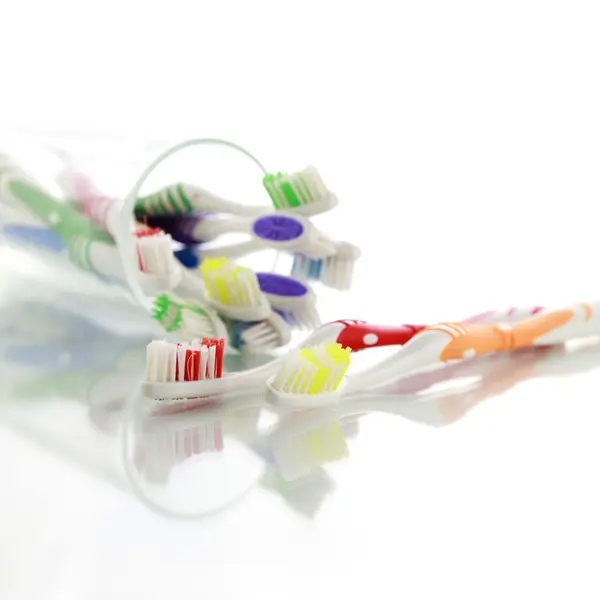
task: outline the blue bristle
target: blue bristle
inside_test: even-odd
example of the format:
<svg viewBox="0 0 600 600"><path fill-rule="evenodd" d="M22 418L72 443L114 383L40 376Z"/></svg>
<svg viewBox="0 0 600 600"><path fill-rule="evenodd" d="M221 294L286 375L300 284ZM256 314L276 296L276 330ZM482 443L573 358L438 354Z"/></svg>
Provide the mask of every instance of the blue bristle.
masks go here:
<svg viewBox="0 0 600 600"><path fill-rule="evenodd" d="M320 280L323 267L323 259L310 259L304 255L296 254L294 257L292 268L292 275L318 281Z"/></svg>
<svg viewBox="0 0 600 600"><path fill-rule="evenodd" d="M183 266L189 269L194 269L198 267L200 263L200 260L194 248L190 247L186 247L175 251L174 254L175 256Z"/></svg>
<svg viewBox="0 0 600 600"><path fill-rule="evenodd" d="M313 260L311 258L309 265L309 279L319 280L321 276L323 265L323 260L319 259Z"/></svg>
<svg viewBox="0 0 600 600"><path fill-rule="evenodd" d="M226 323L229 335L229 342L230 346L236 349L240 349L244 344L241 336L245 330L257 324L253 322L226 321Z"/></svg>

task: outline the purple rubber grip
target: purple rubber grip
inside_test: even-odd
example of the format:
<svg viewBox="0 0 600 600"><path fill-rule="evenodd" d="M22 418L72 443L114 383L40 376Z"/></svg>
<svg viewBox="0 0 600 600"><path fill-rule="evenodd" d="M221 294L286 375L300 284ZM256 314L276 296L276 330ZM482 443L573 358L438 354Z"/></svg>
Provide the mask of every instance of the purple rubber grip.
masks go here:
<svg viewBox="0 0 600 600"><path fill-rule="evenodd" d="M148 215L145 219L146 223L152 227L158 227L170 235L175 240L187 246L198 244L203 242L194 235L194 230L197 225L210 215L210 213L193 213L191 214L153 215Z"/></svg>
<svg viewBox="0 0 600 600"><path fill-rule="evenodd" d="M269 215L256 219L253 225L253 231L256 236L262 239L279 242L294 240L301 236L304 230L302 223L291 217L279 215Z"/></svg>
<svg viewBox="0 0 600 600"><path fill-rule="evenodd" d="M261 292L268 294L286 297L300 297L308 294L308 288L300 282L292 277L269 273L256 273Z"/></svg>

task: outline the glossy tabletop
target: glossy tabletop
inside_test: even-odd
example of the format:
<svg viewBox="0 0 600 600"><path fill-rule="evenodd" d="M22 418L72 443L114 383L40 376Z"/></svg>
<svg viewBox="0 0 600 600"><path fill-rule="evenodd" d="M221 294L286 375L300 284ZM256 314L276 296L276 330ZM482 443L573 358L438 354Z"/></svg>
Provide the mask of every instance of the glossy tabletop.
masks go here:
<svg viewBox="0 0 600 600"><path fill-rule="evenodd" d="M196 590L217 599L249 597L320 598L349 596L431 598L444 597L507 598L518 588L520 597L537 597L551 591L559 597L591 598L599 527L600 488L597 483L600 345L593 339L561 347L483 357L404 377L380 393L352 397L335 407L293 413L267 404L261 389L247 390L226 399L156 402L140 395L147 341L156 334L123 299L104 300L105 311L116 310L108 328L78 286L55 293L47 281L53 274L11 249L2 247L0 456L3 478L0 523L5 549L0 586L3 598L52 598L86 600L139 597L152 600ZM270 357L228 356L227 370L249 368ZM365 351L357 364L372 360Z"/></svg>

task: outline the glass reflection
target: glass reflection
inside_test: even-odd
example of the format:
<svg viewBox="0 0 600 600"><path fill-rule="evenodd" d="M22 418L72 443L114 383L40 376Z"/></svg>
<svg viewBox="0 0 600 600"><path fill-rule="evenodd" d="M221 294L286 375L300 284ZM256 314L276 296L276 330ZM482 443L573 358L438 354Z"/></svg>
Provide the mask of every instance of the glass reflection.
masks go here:
<svg viewBox="0 0 600 600"><path fill-rule="evenodd" d="M399 416L427 426L447 426L466 416L489 398L496 397L533 378L569 375L595 369L600 363L600 344L595 340L484 357L409 376L376 391L347 397L339 406L307 411L289 411L266 404L261 387L243 393L198 400L154 402L137 395L144 369L145 337L123 337L44 301L30 299L6 306L0 318L0 421L45 445L47 449L122 488L132 489L147 506L165 515L192 519L220 510L254 494L285 505L298 514L312 519L336 489L337 469L350 458L355 444L361 444L361 421L373 412ZM244 370L272 359L268 356L228 355L227 370Z"/></svg>
<svg viewBox="0 0 600 600"><path fill-rule="evenodd" d="M163 513L185 508L185 516L199 515L207 510L206 494L211 495L210 511L218 508L216 488L225 488L223 480L238 477L238 485L226 488L231 495L237 487L237 497L220 495L221 507L235 502L252 487L277 495L293 510L310 518L315 516L326 497L335 490L335 479L328 470L330 466L347 458L350 453L348 439L359 436L359 421L374 412L400 416L428 426L446 426L462 418L487 399L503 394L522 382L532 378L571 374L596 368L600 363L600 345L587 342L558 347L532 349L509 354L492 355L409 376L374 393L350 396L337 406L305 411L289 411L267 404L260 388L236 395L215 396L208 400L171 401L163 404L148 400L140 401L139 406L148 406L146 413L138 411L130 429L138 454L144 447L148 458L153 452L164 484L168 475L164 469L177 469L182 460L190 460L193 455L205 455L205 462L227 462L215 456L231 453L239 463L234 467L229 463L227 475L217 469L196 470L194 477L206 477L202 484L196 479L198 496L193 499L187 494L188 502L184 507L179 500L177 509L167 503L167 494L149 490L153 482L142 468L133 473L138 491L143 495L153 494L150 503ZM260 464L250 460L250 455L261 458Z"/></svg>

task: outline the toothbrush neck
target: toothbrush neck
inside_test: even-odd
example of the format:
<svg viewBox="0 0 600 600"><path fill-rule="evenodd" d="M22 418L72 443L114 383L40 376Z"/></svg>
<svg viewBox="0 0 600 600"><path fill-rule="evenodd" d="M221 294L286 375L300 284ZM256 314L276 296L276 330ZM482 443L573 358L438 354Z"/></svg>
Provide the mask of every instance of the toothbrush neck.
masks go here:
<svg viewBox="0 0 600 600"><path fill-rule="evenodd" d="M375 325L364 322L356 321L352 323L348 323L338 336L336 341L345 347L350 347L353 351L357 351L372 347L378 347L398 345L403 345L409 341L412 337L424 328L424 325L405 325L395 326Z"/></svg>

